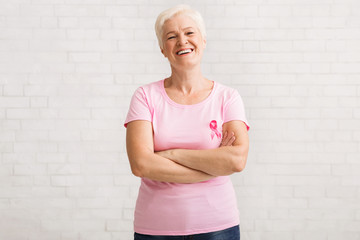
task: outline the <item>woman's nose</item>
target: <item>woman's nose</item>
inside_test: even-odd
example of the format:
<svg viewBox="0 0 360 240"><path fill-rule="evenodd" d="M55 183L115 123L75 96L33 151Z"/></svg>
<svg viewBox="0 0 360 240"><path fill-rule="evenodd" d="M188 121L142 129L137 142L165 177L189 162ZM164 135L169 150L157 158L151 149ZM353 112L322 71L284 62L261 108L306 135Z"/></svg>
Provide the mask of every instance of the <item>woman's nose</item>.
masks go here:
<svg viewBox="0 0 360 240"><path fill-rule="evenodd" d="M178 39L178 44L180 45L184 45L188 43L187 37L183 35L180 35Z"/></svg>

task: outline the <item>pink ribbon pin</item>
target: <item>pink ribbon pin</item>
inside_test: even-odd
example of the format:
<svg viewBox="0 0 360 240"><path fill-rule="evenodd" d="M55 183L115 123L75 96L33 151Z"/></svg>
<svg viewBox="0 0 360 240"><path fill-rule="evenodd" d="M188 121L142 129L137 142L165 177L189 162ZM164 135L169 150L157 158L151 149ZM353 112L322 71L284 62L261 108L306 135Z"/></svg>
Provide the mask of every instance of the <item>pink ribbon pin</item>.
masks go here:
<svg viewBox="0 0 360 240"><path fill-rule="evenodd" d="M212 120L210 123L210 129L212 130L211 135L212 140L215 135L216 135L218 139L219 137L219 139L221 138L221 134L217 129L217 124L216 120Z"/></svg>

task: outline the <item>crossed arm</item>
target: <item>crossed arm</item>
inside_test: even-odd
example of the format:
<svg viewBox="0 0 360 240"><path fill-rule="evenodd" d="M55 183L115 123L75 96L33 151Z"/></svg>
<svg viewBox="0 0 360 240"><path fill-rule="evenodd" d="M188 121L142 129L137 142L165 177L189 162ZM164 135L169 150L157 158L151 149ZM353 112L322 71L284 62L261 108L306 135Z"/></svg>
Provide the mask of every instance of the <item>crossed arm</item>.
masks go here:
<svg viewBox="0 0 360 240"><path fill-rule="evenodd" d="M132 171L135 176L148 178L154 180L166 182L185 183L193 183L208 180L220 175L229 175L235 172L239 172L243 170L245 166L248 152L249 144L246 125L241 121L231 121L224 124L223 129L224 134L223 143L220 147L215 149L201 150L174 149L158 152L154 152L152 126L150 122L139 120L128 123L127 128L127 135L126 139L127 151ZM224 133L234 133L227 135Z"/></svg>

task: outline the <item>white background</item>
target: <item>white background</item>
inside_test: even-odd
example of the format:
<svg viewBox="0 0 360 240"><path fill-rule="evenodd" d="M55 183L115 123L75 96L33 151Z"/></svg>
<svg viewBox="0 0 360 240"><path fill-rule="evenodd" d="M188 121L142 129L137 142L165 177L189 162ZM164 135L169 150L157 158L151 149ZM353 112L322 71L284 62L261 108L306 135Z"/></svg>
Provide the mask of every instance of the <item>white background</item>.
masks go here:
<svg viewBox="0 0 360 240"><path fill-rule="evenodd" d="M131 174L125 150L125 129L123 125L132 93L138 86L167 77L170 71L168 62L160 53L154 31L154 22L160 11L179 3L188 3L201 12L206 22L208 35L206 52L203 61L203 71L206 77L238 89L243 98L248 119L252 127L249 132L251 144L247 167L243 172L233 175L232 179L237 193L241 220L242 240L356 240L360 239L360 2L356 0L215 0L204 1L131 0L2 0L0 6L0 240L132 240L133 211L140 180Z"/></svg>

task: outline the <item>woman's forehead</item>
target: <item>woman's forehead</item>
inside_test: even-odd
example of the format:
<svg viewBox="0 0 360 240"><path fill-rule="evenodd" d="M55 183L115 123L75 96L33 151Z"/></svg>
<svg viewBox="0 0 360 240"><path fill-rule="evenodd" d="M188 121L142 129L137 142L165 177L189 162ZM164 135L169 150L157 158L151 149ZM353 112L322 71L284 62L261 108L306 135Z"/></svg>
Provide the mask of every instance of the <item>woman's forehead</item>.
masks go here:
<svg viewBox="0 0 360 240"><path fill-rule="evenodd" d="M176 15L166 21L165 22L163 26L164 33L166 34L171 31L185 30L188 28L196 28L197 26L195 21L191 19L191 17L184 15Z"/></svg>

